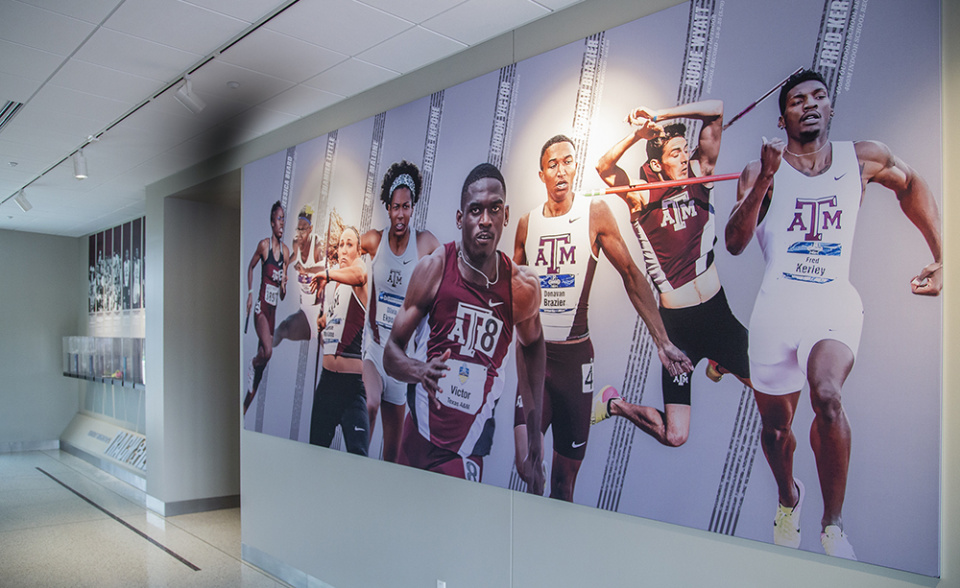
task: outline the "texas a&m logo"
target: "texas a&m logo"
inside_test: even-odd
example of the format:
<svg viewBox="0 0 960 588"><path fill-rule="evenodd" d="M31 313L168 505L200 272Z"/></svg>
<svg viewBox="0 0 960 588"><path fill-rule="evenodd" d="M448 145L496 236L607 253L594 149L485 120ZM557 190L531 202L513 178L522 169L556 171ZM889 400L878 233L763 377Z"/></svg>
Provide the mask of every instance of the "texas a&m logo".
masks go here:
<svg viewBox="0 0 960 588"><path fill-rule="evenodd" d="M576 264L576 246L571 244L572 238L570 233L564 234L540 236L536 260L534 264L536 267L543 266L547 266L547 275L560 273L560 266L564 264Z"/></svg>
<svg viewBox="0 0 960 588"><path fill-rule="evenodd" d="M686 226L686 219L697 216L697 208L695 202L691 201L688 192L685 191L679 194L661 199L661 210L662 214L661 227L662 228L672 224L675 231L683 230Z"/></svg>
<svg viewBox="0 0 960 588"><path fill-rule="evenodd" d="M395 288L399 288L402 284L402 273L398 270L394 269L390 269L389 274L386 281L391 287Z"/></svg>
<svg viewBox="0 0 960 588"><path fill-rule="evenodd" d="M461 356L474 357L477 351L492 358L504 323L489 309L459 302L454 326L448 336L449 340L460 344L461 348L458 352Z"/></svg>
<svg viewBox="0 0 960 588"><path fill-rule="evenodd" d="M837 209L838 203L837 195L824 198L814 199L796 198L796 210L792 222L787 230L791 232L796 230L805 231L804 238L808 241L820 241L824 238L822 231L830 228L841 229L841 219L842 209Z"/></svg>

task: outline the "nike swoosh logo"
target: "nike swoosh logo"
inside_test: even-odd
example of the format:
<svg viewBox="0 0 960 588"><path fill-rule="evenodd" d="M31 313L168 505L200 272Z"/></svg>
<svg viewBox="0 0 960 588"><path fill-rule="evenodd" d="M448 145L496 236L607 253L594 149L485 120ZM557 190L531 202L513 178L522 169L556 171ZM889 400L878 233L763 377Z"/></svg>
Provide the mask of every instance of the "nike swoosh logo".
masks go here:
<svg viewBox="0 0 960 588"><path fill-rule="evenodd" d="M505 303L503 301L495 302L489 299L488 304L489 308L494 308L503 304Z"/></svg>
<svg viewBox="0 0 960 588"><path fill-rule="evenodd" d="M835 181L837 181L844 177L847 174L845 173L839 175L834 177Z"/></svg>
<svg viewBox="0 0 960 588"><path fill-rule="evenodd" d="M356 431L364 432L365 430L366 429L362 428L355 426L354 429Z"/></svg>
<svg viewBox="0 0 960 588"><path fill-rule="evenodd" d="M583 217L578 216L573 218L568 219L568 222L572 224L573 223L581 219Z"/></svg>
<svg viewBox="0 0 960 588"><path fill-rule="evenodd" d="M578 443L572 443L572 448L578 448L584 446L586 443L586 441Z"/></svg>
<svg viewBox="0 0 960 588"><path fill-rule="evenodd" d="M403 265L405 265L409 264L412 260L407 259L402 261Z"/></svg>

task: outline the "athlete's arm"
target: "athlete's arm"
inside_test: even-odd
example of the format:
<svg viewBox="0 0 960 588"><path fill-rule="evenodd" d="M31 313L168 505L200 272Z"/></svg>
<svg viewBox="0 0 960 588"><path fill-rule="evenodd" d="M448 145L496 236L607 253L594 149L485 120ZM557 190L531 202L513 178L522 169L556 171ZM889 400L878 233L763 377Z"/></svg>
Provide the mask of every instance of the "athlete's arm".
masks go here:
<svg viewBox="0 0 960 588"><path fill-rule="evenodd" d="M539 314L541 293L537 274L527 266L521 266L513 263L512 270L513 312L517 341L518 392L521 396L527 428L527 455L522 465L522 478L528 481L528 493L543 495L545 480L543 469L543 456L542 437L538 425L541 420L546 357L545 344Z"/></svg>
<svg viewBox="0 0 960 588"><path fill-rule="evenodd" d="M702 175L709 175L713 172L719 152L723 123L723 102L719 100L705 100L658 110L652 110L641 107L631 113L631 120L653 119L659 124L666 120L681 118L687 118L702 121L696 152L691 158L699 160Z"/></svg>
<svg viewBox="0 0 960 588"><path fill-rule="evenodd" d="M439 241L433 233L427 230L417 232L418 259L422 258L436 251L440 246Z"/></svg>
<svg viewBox="0 0 960 588"><path fill-rule="evenodd" d="M246 311L248 315L252 307L253 299L253 272L258 262L265 258L265 251L267 240L261 240L258 245L252 258L248 266L247 278L248 292L248 298L246 304Z"/></svg>
<svg viewBox="0 0 960 588"><path fill-rule="evenodd" d="M773 177L780 165L785 144L782 139L776 138L768 141L764 136L761 149L761 160L748 163L740 176L737 190L738 198L725 228L725 246L732 255L738 255L744 251L751 240L761 219L761 212L764 198L772 185Z"/></svg>
<svg viewBox="0 0 960 588"><path fill-rule="evenodd" d="M360 242L361 254L365 253L369 255L371 260L374 258L377 251L383 234L383 230L370 229L361 236Z"/></svg>
<svg viewBox="0 0 960 588"><path fill-rule="evenodd" d="M928 184L914 169L893 154L885 144L873 141L862 141L854 143L861 168L861 179L863 183L875 182L893 191L897 196L901 209L910 221L919 229L932 253L934 261L926 266L911 282L912 293L927 295L938 295L942 287L942 271L940 220L938 207Z"/></svg>
<svg viewBox="0 0 960 588"><path fill-rule="evenodd" d="M606 202L598 199L591 201L590 224L596 235L595 240L620 275L627 294L634 308L646 325L657 348L660 361L672 376L694 370L690 359L670 341L659 313L657 302L646 280L631 257L614 218Z"/></svg>
<svg viewBox="0 0 960 588"><path fill-rule="evenodd" d="M617 164L629 148L641 140L648 140L656 137L662 132L662 128L651 120L647 119L642 125L638 126L605 153L598 161L596 169L602 180L610 187L625 186L630 185L629 175ZM649 199L649 192L644 191L617 194L628 204L631 214L638 212Z"/></svg>
<svg viewBox="0 0 960 588"><path fill-rule="evenodd" d="M285 261L280 288L280 297L282 301L285 297L286 293L286 287L288 276L288 270L292 260L289 249L285 244L281 243L281 249L283 257Z"/></svg>
<svg viewBox="0 0 960 588"><path fill-rule="evenodd" d="M352 265L344 267L344 266L329 269L323 276L318 276L317 280L328 280L332 282L338 282L347 285L357 287L365 285L367 281L367 273L365 265L359 257L358 257Z"/></svg>
<svg viewBox="0 0 960 588"><path fill-rule="evenodd" d="M527 265L525 250L525 244L528 232L529 218L529 213L522 215L518 223L515 239L513 258L513 262L518 265Z"/></svg>
<svg viewBox="0 0 960 588"><path fill-rule="evenodd" d="M448 350L438 357L431 358L425 363L409 357L405 352L408 343L422 320L426 317L438 291L444 268L444 249L440 248L433 253L419 261L414 269L403 304L395 318L390 335L384 347L383 365L387 374L403 382L421 384L427 392L435 406L439 408L440 404L436 397L439 380L449 368L445 363L450 354Z"/></svg>

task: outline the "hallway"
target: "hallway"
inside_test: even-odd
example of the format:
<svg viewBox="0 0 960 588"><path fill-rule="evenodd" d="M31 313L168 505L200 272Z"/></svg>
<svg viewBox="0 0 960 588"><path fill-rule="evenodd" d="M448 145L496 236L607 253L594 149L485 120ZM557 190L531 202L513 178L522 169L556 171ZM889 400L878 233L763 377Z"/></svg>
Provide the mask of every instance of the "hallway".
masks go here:
<svg viewBox="0 0 960 588"><path fill-rule="evenodd" d="M145 493L64 452L55 450L0 454L0 584L3 588L85 586L112 587L160 586L195 587L281 587L285 585L241 561L240 508L236 508L164 518L145 509Z"/></svg>

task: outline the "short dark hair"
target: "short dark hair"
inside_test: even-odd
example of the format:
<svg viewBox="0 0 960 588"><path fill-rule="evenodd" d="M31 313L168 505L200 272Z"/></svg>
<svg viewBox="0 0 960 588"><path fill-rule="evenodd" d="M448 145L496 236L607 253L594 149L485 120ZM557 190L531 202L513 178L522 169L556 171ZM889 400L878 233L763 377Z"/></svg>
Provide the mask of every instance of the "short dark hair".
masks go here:
<svg viewBox="0 0 960 588"><path fill-rule="evenodd" d="M545 153L552 145L565 142L569 143L575 148L573 140L566 135L562 134L559 134L552 137L545 142L541 149L540 156L538 163L541 170L543 169L542 159Z"/></svg>
<svg viewBox="0 0 960 588"><path fill-rule="evenodd" d="M790 76L780 90L779 99L779 106L780 114L783 115L785 110L788 92L801 83L812 80L820 82L824 87L828 87L826 82L822 75L814 70L806 69Z"/></svg>
<svg viewBox="0 0 960 588"><path fill-rule="evenodd" d="M410 176L414 185L412 191L412 204L416 204L421 194L423 178L417 166L403 159L402 161L392 164L385 174L382 181L380 193L380 198L384 205L389 207L391 203L393 192L391 188L396 180L401 176L405 174ZM406 186L410 188L405 181L399 185Z"/></svg>
<svg viewBox="0 0 960 588"><path fill-rule="evenodd" d="M505 181L500 171L495 165L488 163L481 163L473 168L467 176L463 184L461 195L461 207L467 195L469 186L482 179L491 178L498 180L503 188L504 196L506 195L506 188Z"/></svg>
<svg viewBox="0 0 960 588"><path fill-rule="evenodd" d="M681 123L674 123L669 125L664 126L662 135L653 139L648 140L646 146L646 151L648 160L655 160L662 161L664 147L669 140L676 137L685 137L687 129L685 124Z"/></svg>
<svg viewBox="0 0 960 588"><path fill-rule="evenodd" d="M271 223L274 220L275 216L277 210L281 210L284 208L279 200L272 205L270 213L270 219Z"/></svg>

